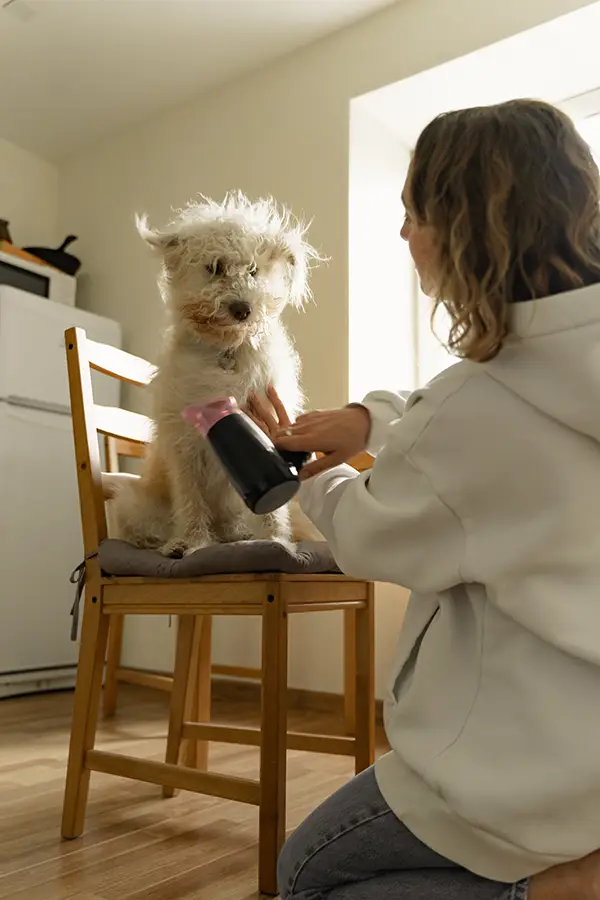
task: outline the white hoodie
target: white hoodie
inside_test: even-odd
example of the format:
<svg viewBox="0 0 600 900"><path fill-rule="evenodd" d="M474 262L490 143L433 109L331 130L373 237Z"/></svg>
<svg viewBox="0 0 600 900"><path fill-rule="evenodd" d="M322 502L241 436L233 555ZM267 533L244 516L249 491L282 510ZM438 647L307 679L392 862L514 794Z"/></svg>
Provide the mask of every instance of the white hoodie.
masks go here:
<svg viewBox="0 0 600 900"><path fill-rule="evenodd" d="M386 706L386 731L393 751L378 761L375 772L384 798L407 827L430 848L484 877L510 882L600 848L600 289L599 285L513 307L510 338L497 358L484 364L461 361L408 398L385 392L374 393L364 401L372 416L371 451L378 454L371 472L359 476L349 467L338 467L302 485L301 506L330 542L341 568L349 575L407 586L413 593L403 627Z"/></svg>

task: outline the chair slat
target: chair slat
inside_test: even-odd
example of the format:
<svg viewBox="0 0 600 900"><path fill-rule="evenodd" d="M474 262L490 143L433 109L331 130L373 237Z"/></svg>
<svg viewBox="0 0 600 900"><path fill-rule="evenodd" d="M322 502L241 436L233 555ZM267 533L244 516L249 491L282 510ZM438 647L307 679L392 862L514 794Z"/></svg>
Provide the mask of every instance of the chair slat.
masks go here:
<svg viewBox="0 0 600 900"><path fill-rule="evenodd" d="M365 451L361 453L357 456L350 460L349 464L360 472L368 470L372 467L375 458Z"/></svg>
<svg viewBox="0 0 600 900"><path fill-rule="evenodd" d="M97 431L109 436L135 442L142 445L149 443L153 434L152 422L148 417L128 410L114 407L94 405L94 422Z"/></svg>
<svg viewBox="0 0 600 900"><path fill-rule="evenodd" d="M145 360L127 352L109 345L100 343L87 339L86 344L89 363L90 367L105 374L125 382L139 386L144 386L148 385L156 373L156 367Z"/></svg>
<svg viewBox="0 0 600 900"><path fill-rule="evenodd" d="M146 447L135 443L120 439L116 439L117 443L117 447L116 448L118 456L129 458L135 458L142 459L146 454Z"/></svg>
<svg viewBox="0 0 600 900"><path fill-rule="evenodd" d="M101 541L107 537L107 529L103 494L101 481L100 458L97 436L91 424L94 409L93 398L93 389L87 351L87 343L84 330L77 328L70 328L65 333L65 337L75 451L77 467L80 503L85 552L91 555L95 554Z"/></svg>

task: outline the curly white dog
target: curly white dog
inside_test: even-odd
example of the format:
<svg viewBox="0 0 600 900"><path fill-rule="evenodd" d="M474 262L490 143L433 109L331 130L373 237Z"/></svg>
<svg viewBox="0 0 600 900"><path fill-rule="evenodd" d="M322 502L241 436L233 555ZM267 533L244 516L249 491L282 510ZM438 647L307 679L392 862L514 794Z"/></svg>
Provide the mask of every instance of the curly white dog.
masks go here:
<svg viewBox="0 0 600 900"><path fill-rule="evenodd" d="M155 433L140 479L126 486L115 500L118 536L140 547L159 548L164 555L177 556L216 541L264 538L286 541L291 537L289 509L258 517L248 511L228 481L210 447L181 416L185 406L231 395L243 406L251 392L263 393L272 382L292 415L300 411L299 361L280 318L287 303L299 307L309 295L308 272L310 261L320 257L305 239L306 229L271 199L252 202L238 192L227 195L222 205L209 200L189 204L164 231L151 230L145 216L137 219L139 234L162 256L159 286L171 320L153 390Z"/></svg>

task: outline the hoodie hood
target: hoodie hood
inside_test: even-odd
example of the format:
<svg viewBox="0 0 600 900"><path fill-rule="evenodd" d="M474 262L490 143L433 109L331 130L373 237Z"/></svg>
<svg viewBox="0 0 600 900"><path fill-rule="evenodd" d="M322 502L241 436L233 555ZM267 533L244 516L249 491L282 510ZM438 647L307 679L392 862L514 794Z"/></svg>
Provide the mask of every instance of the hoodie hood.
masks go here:
<svg viewBox="0 0 600 900"><path fill-rule="evenodd" d="M545 298L518 304L512 309L509 324L510 334L499 356L485 365L488 374L526 402L553 419L578 432L600 442L600 284ZM527 352L523 353L523 342L527 342Z"/></svg>

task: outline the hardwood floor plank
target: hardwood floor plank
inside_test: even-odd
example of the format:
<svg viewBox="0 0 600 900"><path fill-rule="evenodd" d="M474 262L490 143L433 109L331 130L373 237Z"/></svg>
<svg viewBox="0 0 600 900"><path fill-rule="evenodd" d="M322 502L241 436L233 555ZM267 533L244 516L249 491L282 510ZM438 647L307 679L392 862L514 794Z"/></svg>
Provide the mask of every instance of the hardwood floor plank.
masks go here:
<svg viewBox="0 0 600 900"><path fill-rule="evenodd" d="M80 840L61 842L59 832L72 702L71 692L0 701L0 900L256 900L258 815L256 808L239 803L183 792L173 799L163 800L157 787L93 772L85 834ZM165 748L168 698L164 693L124 684L120 689L117 717L100 724L97 748L161 761ZM288 831L352 775L352 759L293 751L288 752ZM257 778L259 770L258 748L218 744L211 746L211 769L244 778ZM220 698L215 696L213 721L230 726L256 727L260 720L259 710L253 698ZM289 730L343 735L343 716L339 713L303 709L290 711Z"/></svg>

